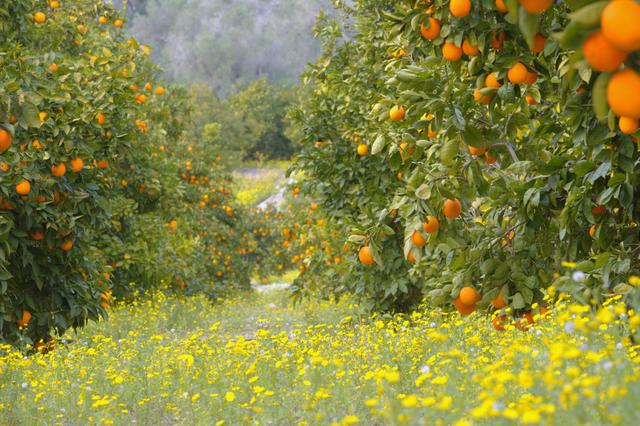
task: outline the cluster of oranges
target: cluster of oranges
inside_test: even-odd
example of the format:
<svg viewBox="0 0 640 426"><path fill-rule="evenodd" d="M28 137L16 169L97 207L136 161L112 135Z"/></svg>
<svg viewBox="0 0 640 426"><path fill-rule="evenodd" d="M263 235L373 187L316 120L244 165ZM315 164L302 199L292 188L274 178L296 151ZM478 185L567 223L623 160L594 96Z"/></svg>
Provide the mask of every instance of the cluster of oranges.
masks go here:
<svg viewBox="0 0 640 426"><path fill-rule="evenodd" d="M633 134L638 130L640 117L640 73L629 66L623 66L628 58L640 49L640 5L633 0L615 0L610 2L604 7L600 16L599 28L589 34L582 46L582 53L585 59L592 69L601 72L613 73L607 87L607 99L610 109L620 118L618 123L620 131L626 134Z"/></svg>

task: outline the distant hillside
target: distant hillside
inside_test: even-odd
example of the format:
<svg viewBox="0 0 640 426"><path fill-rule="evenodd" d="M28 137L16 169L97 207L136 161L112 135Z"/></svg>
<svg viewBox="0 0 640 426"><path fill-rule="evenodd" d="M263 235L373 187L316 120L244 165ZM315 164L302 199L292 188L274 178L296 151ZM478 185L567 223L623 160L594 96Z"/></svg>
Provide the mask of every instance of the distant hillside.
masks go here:
<svg viewBox="0 0 640 426"><path fill-rule="evenodd" d="M189 83L206 80L221 95L227 95L234 85L242 85L259 78L265 78L273 83L294 81L303 69L306 62L314 60L320 53L318 41L313 38L312 30L317 14L323 9L331 13L333 9L329 0L128 0L129 30L137 39L154 47L153 59L165 69L166 77L171 80Z"/></svg>

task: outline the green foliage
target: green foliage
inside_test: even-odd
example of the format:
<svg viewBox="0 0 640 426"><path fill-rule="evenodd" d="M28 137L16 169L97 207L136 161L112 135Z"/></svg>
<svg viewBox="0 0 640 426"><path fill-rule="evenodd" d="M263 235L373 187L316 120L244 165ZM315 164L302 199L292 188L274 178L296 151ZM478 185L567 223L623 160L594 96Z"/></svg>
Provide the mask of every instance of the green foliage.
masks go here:
<svg viewBox="0 0 640 426"><path fill-rule="evenodd" d="M449 305L463 286L473 286L483 295L477 306L487 306L500 290L517 313L542 300L544 291L564 270L560 261L577 262L580 280L564 277L555 284L587 303L599 303L611 293L623 289L627 301L632 302L636 293L626 283L630 275L639 273L636 194L638 153L631 137L615 131L611 124L599 123L591 108L590 88L602 83L587 65L550 37L539 54L529 50L532 32L548 34L568 25L567 9L560 4L535 20L516 6L508 16L496 11L492 2L475 3L469 16L464 19L452 18L445 2L435 1L433 16L441 21L441 33L431 42L421 37L420 24L427 25L426 6L418 2L360 1L347 9L352 15L343 28L355 36L341 45L335 42L342 36L336 22L326 22L319 30L326 54L308 70L309 91L292 116L304 132L304 147L295 165L308 176L301 188L319 199L329 216L339 221L338 229L349 229L341 237L352 244L349 270L323 288L326 294L356 293L376 309L405 309L419 303L421 293L434 305ZM479 54L457 62L444 61L441 50L446 41L460 46L464 40L478 46ZM535 83L511 84L506 73L518 61L537 74ZM447 220L442 211L445 199L460 199L463 216ZM376 264L369 267L359 264L355 254L362 245L371 247ZM421 229L427 215L439 218L440 230L430 236ZM388 118L393 105L403 105L407 115L397 123ZM486 76L495 71L501 83L500 89L485 87ZM413 231L421 232L428 241L423 249L412 242ZM372 155L358 157L355 144L367 144ZM491 34L506 33L504 44L498 47ZM469 148L487 149L489 154L478 157ZM474 90L479 100L486 95L486 105L474 100ZM304 288L304 276L296 284ZM405 259L415 257L415 265Z"/></svg>

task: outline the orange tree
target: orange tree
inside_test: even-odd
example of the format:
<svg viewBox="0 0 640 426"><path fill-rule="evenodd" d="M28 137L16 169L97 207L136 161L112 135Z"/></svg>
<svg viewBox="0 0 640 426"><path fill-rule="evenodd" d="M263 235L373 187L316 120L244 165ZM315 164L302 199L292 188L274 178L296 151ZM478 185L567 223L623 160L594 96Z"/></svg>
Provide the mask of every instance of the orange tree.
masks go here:
<svg viewBox="0 0 640 426"><path fill-rule="evenodd" d="M323 22L318 31L325 41L325 55L307 71L307 95L292 115L306 135L296 166L308 175L302 189L318 197L329 215L350 231L342 236L352 244L349 271L324 285L329 294L356 293L377 309L405 309L416 305L424 294L432 304L453 306L466 315L478 307L511 306L516 314L530 318L531 305L542 302L543 292L557 276L562 261L576 273L557 279L554 286L587 302L598 302L611 293L621 293L631 302L638 295L627 283L630 275L639 273L636 196L637 154L634 135L640 113L637 102L638 54L637 2L631 1L569 1L556 6L550 1L398 1L362 0L343 8L348 17L344 28L334 22ZM344 30L352 36L339 43Z"/></svg>
<svg viewBox="0 0 640 426"><path fill-rule="evenodd" d="M113 294L125 297L165 281L181 291L205 291L213 297L248 284L247 260L242 253L242 213L232 206L228 178L215 164L218 159L205 142L186 140L185 128L189 123L191 104L184 90L177 88L166 89L154 82L156 69L147 58L150 49L123 35L123 20L112 7L100 1L78 0L59 2L19 0L0 7L0 133L0 339L14 343L42 345L52 336L105 314Z"/></svg>

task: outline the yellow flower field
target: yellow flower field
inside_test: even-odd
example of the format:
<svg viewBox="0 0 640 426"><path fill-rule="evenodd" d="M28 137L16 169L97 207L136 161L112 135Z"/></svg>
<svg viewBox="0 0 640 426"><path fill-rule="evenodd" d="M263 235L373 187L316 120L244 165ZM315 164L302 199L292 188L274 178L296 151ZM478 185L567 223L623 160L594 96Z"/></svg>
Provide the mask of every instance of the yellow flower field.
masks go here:
<svg viewBox="0 0 640 426"><path fill-rule="evenodd" d="M308 302L293 309L283 291L272 291L211 305L203 297L187 298L168 297L159 292L130 305L117 306L110 319L88 326L77 334L70 332L50 353L28 357L5 346L0 349L0 424L207 424L457 424L638 424L640 397L640 359L637 346L624 336L629 326L637 328L640 318L614 299L593 316L586 308L560 301L546 318L536 318L536 327L524 333L509 325L504 333L493 330L490 319L477 313L463 319L458 315L424 310L408 315L366 317L356 305L348 303Z"/></svg>

